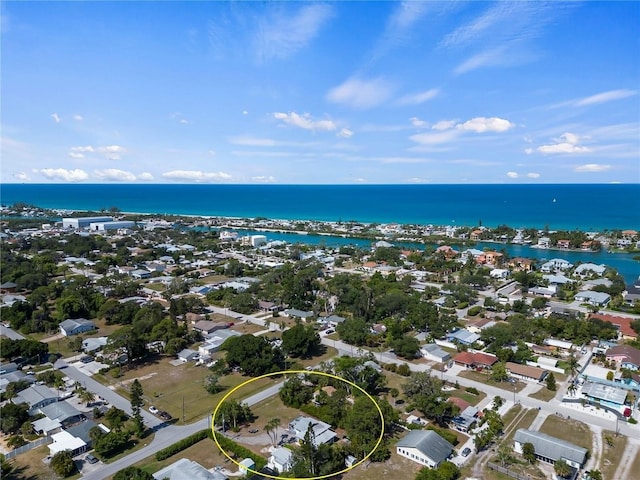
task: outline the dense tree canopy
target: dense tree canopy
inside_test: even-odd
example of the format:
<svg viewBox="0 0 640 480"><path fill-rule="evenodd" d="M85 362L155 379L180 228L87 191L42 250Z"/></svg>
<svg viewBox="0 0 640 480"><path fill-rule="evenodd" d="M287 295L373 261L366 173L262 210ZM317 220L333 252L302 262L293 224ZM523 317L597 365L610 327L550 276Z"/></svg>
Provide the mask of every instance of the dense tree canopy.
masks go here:
<svg viewBox="0 0 640 480"><path fill-rule="evenodd" d="M268 373L280 371L284 369L284 357L280 349L271 345L264 337L258 337L251 335L241 335L243 336L232 337L225 341L222 347L226 352L226 362L232 368L239 367L245 375L254 377Z"/></svg>
<svg viewBox="0 0 640 480"><path fill-rule="evenodd" d="M318 353L319 348L321 344L319 335L311 325L305 326L298 324L282 332L282 350L287 354L293 357L309 358Z"/></svg>

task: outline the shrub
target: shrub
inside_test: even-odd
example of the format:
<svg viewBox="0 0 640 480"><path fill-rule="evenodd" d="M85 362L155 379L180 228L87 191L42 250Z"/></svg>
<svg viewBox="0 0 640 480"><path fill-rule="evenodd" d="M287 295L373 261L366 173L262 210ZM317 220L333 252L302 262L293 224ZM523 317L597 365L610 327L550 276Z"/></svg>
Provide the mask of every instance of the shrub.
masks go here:
<svg viewBox="0 0 640 480"><path fill-rule="evenodd" d="M411 372L409 365L405 363L403 363L397 367L397 373L403 376L410 376Z"/></svg>
<svg viewBox="0 0 640 480"><path fill-rule="evenodd" d="M628 423L632 424L636 424L638 423L636 419L632 417L629 417L628 419Z"/></svg>
<svg viewBox="0 0 640 480"><path fill-rule="evenodd" d="M468 314L470 316L475 316L477 315L483 310L481 306L474 306L470 308L469 307Z"/></svg>
<svg viewBox="0 0 640 480"><path fill-rule="evenodd" d="M211 435L210 429L204 429L189 436L173 444L168 447L157 452L155 456L156 460L160 461L170 457L176 454L197 443Z"/></svg>
<svg viewBox="0 0 640 480"><path fill-rule="evenodd" d="M478 395L479 393L479 391L474 387L467 387L465 390L469 393L471 394Z"/></svg>

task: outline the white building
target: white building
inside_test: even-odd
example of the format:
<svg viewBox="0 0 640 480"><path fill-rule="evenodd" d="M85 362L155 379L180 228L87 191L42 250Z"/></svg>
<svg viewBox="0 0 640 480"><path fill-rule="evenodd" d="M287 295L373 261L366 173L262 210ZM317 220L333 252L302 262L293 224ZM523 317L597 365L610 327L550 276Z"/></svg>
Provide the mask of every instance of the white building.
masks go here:
<svg viewBox="0 0 640 480"><path fill-rule="evenodd" d="M98 216L96 217L87 217L67 218L63 218L62 221L63 228L68 228L79 229L89 227L91 223L112 222L113 218L109 216Z"/></svg>
<svg viewBox="0 0 640 480"><path fill-rule="evenodd" d="M271 456L269 457L267 466L281 474L291 469L292 450L282 447L278 447L273 450Z"/></svg>
<svg viewBox="0 0 640 480"><path fill-rule="evenodd" d="M534 446L535 456L540 460L552 464L561 459L574 468L580 469L586 461L588 452L586 449L572 444L563 440L539 432L520 428L516 433L514 437L514 450L518 453L523 454L523 444L530 443Z"/></svg>
<svg viewBox="0 0 640 480"><path fill-rule="evenodd" d="M413 430L396 444L396 450L398 454L411 460L421 465L431 468L436 468L450 456L453 450L453 446L433 430Z"/></svg>
<svg viewBox="0 0 640 480"><path fill-rule="evenodd" d="M136 227L136 223L132 221L102 221L100 222L91 222L89 225L89 229L92 231L105 231L123 229L130 229Z"/></svg>

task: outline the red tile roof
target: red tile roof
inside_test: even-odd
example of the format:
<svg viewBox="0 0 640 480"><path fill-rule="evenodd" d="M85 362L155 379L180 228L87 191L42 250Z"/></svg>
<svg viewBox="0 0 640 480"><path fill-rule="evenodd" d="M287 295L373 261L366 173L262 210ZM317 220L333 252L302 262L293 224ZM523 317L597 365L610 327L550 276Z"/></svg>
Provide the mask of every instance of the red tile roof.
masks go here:
<svg viewBox="0 0 640 480"><path fill-rule="evenodd" d="M466 365L486 366L490 366L497 362L497 357L487 354L479 352L472 353L472 352L465 351L457 354L453 359L454 362L459 363Z"/></svg>
<svg viewBox="0 0 640 480"><path fill-rule="evenodd" d="M615 326L617 326L622 335L633 338L637 338L638 334L631 328L631 324L634 320L633 318L603 314L592 314L589 318L591 319L596 318L606 322L609 322Z"/></svg>

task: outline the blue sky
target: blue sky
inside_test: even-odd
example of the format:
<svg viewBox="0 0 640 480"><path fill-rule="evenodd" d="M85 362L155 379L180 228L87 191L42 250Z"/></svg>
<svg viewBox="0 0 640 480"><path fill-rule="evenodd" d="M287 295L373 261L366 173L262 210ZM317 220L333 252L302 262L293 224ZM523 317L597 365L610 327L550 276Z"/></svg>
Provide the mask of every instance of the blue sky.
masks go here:
<svg viewBox="0 0 640 480"><path fill-rule="evenodd" d="M640 2L323 2L183 2L2 2L1 182L81 182L346 184L359 183L577 183L640 182Z"/></svg>

